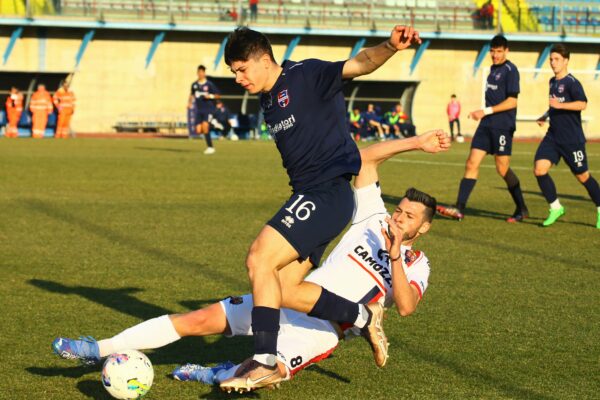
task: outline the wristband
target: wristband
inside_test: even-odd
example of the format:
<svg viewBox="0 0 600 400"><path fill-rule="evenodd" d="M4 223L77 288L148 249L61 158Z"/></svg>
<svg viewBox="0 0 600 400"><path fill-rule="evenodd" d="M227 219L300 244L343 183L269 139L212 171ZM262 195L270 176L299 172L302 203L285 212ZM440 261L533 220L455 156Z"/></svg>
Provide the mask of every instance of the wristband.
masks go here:
<svg viewBox="0 0 600 400"><path fill-rule="evenodd" d="M493 114L494 112L492 107L485 107L483 110L483 112L485 116Z"/></svg>
<svg viewBox="0 0 600 400"><path fill-rule="evenodd" d="M399 51L393 46L389 40L388 39L385 43L385 47L394 52L395 52Z"/></svg>
<svg viewBox="0 0 600 400"><path fill-rule="evenodd" d="M397 261L401 259L402 255L401 251L399 255L397 258L390 258L392 262L393 261Z"/></svg>

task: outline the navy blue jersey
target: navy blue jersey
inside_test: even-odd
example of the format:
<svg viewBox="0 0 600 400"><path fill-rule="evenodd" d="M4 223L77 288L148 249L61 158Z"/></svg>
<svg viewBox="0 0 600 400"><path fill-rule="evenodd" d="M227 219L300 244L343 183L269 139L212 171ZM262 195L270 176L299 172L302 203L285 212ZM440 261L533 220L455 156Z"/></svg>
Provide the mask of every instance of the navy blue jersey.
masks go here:
<svg viewBox="0 0 600 400"><path fill-rule="evenodd" d="M514 64L507 60L503 64L497 65L492 65L487 80L485 95L485 103L486 107L494 106L499 104L509 97L517 97L520 90L519 82L520 78L518 70ZM516 108L509 110L492 114L484 117L481 122L481 126L497 129L512 130L516 129Z"/></svg>
<svg viewBox="0 0 600 400"><path fill-rule="evenodd" d="M566 110L550 108L549 110L550 126L548 131L548 135L552 136L557 143L585 143L585 138L582 127L581 118L581 111ZM550 97L556 97L560 103L580 101L587 102L587 98L580 82L570 74L561 79L551 78L549 84L550 87L549 92Z"/></svg>
<svg viewBox="0 0 600 400"><path fill-rule="evenodd" d="M357 175L361 165L360 155L356 145L348 133L346 119L346 109L342 90L343 86L342 71L345 62L329 62L313 59L309 59L301 62L286 61L282 66L283 70L270 92L262 93L260 99L266 124L275 141L294 191L301 190L343 175Z"/></svg>
<svg viewBox="0 0 600 400"><path fill-rule="evenodd" d="M214 112L215 108L215 100L204 97L209 94L220 94L220 92L216 85L212 81L207 80L203 83L196 81L191 85L191 93L195 99L196 110L199 112L204 112L209 113Z"/></svg>

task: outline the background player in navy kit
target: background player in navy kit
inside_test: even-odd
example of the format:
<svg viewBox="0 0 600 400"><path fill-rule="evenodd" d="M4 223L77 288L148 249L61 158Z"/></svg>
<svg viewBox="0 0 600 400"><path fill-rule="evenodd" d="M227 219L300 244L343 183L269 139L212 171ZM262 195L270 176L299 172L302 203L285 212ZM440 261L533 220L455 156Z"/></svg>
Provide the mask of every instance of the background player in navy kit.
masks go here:
<svg viewBox="0 0 600 400"><path fill-rule="evenodd" d="M582 86L580 82L568 72L568 64L570 57L570 52L564 44L556 44L551 48L550 57L550 64L555 76L549 81L549 110L537 121L541 127L549 116L550 126L547 133L536 152L534 173L543 194L550 205L549 217L543 222L543 226L551 225L566 212L558 199L555 185L548 173L552 165L558 163L562 157L580 183L585 187L598 210L596 226L600 230L600 188L597 181L590 174L588 169L584 135L581 122L581 111L587 107L587 99Z"/></svg>
<svg viewBox="0 0 600 400"><path fill-rule="evenodd" d="M519 180L510 167L510 160L513 134L516 127L516 118L517 98L520 90L519 81L519 73L516 66L506 58L508 51L508 43L505 37L497 34L491 41L490 52L493 64L488 75L485 96L485 108L471 112L468 117L481 121L472 140L470 153L466 163L464 176L460 183L459 191L455 209L449 206L447 211L443 206L437 209L443 214L461 219L468 199L476 183L480 165L486 154L494 154L497 172L505 181L516 206L516 211L506 222L517 222L528 216L528 211L523 198Z"/></svg>
<svg viewBox="0 0 600 400"><path fill-rule="evenodd" d="M255 356L243 363L233 378L220 384L225 389L244 388L248 390L275 384L283 378L275 366L280 307L287 304L286 297L302 297L306 303L315 305L309 315L324 319L351 323L363 329L375 353L387 353L387 341L381 328L383 310L375 305L370 308L346 300L313 284L300 291L282 293L280 279L300 283L307 264L318 265L328 243L339 234L350 220L354 209L354 198L349 179L359 171L361 162L358 150L347 131L344 98L342 91L344 80L371 73L378 68L397 52L420 40L418 34L411 27L395 26L389 39L379 45L364 50L348 61L330 62L312 59L299 62L285 61L281 67L275 61L270 43L263 34L246 28L239 28L230 34L225 51L225 59L239 84L251 94L261 93L261 105L268 128L276 143L289 177L293 192L290 198L261 231L250 248L246 261L252 286L254 305L252 313L252 327L255 344Z"/></svg>
<svg viewBox="0 0 600 400"><path fill-rule="evenodd" d="M204 153L207 154L212 154L215 152L210 135L210 122L215 111L215 99L220 98L220 92L215 84L206 78L206 69L203 65L199 65L197 69L197 75L198 79L192 84L188 107L189 108L195 107L195 128L197 134L203 134L207 144L207 148Z"/></svg>

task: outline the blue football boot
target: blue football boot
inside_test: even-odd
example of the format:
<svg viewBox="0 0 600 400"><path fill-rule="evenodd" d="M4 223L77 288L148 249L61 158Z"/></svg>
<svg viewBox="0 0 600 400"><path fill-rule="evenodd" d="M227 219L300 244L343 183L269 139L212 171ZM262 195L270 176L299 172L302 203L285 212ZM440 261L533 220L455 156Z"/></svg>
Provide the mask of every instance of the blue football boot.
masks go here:
<svg viewBox="0 0 600 400"><path fill-rule="evenodd" d="M67 359L76 359L85 365L94 365L100 363L101 359L97 342L93 337L82 337L79 339L72 339L60 337L55 339L52 344L52 348L55 353L62 358Z"/></svg>
<svg viewBox="0 0 600 400"><path fill-rule="evenodd" d="M181 381L197 381L205 384L212 385L216 384L215 377L218 371L230 369L236 365L231 362L227 361L212 367L206 367L196 364L186 364L175 369L172 373L174 379Z"/></svg>

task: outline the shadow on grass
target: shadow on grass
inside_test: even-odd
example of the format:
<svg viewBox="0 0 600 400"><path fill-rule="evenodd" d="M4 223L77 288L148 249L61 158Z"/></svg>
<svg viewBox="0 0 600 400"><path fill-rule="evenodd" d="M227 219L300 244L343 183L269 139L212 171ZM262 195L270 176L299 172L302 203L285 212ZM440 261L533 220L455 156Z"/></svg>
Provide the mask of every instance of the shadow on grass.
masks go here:
<svg viewBox="0 0 600 400"><path fill-rule="evenodd" d="M574 201L591 202L590 198L585 196L578 195L562 194L557 194L560 199L566 199ZM537 191L522 190L522 194L533 195L539 197L544 198L543 194L541 192ZM495 187L495 189L500 190L507 191L506 187Z"/></svg>
<svg viewBox="0 0 600 400"><path fill-rule="evenodd" d="M85 380L77 383L77 388L81 393L89 398L97 400L107 400L114 399L104 388L101 383L100 379L96 380Z"/></svg>
<svg viewBox="0 0 600 400"><path fill-rule="evenodd" d="M60 222L69 224L98 237L126 246L133 250L175 267L183 267L198 275L202 278L211 280L215 282L221 282L225 280L240 287L247 287L247 279L242 279L236 275L225 275L223 269L216 268L194 261L188 260L176 254L143 243L141 240L123 235L97 223L92 222L80 217L76 216L65 210L36 199L22 199L22 204L31 210L44 215Z"/></svg>
<svg viewBox="0 0 600 400"><path fill-rule="evenodd" d="M351 380L332 371L323 368L317 364L311 364L306 370L308 371L317 373L344 383L350 384Z"/></svg>
<svg viewBox="0 0 600 400"><path fill-rule="evenodd" d="M85 375L92 373L97 373L101 370L99 366L84 366L77 363L76 365L69 367L29 367L25 368L26 371L33 375L48 377L61 377L78 379Z"/></svg>
<svg viewBox="0 0 600 400"><path fill-rule="evenodd" d="M45 280L33 279L28 281L31 285L53 293L68 294L74 294L122 313L136 317L144 320L166 314L172 313L170 310L142 301L131 295L134 293L140 292L142 289L131 287L126 288L108 289L98 288L87 286L69 286L56 282Z"/></svg>
<svg viewBox="0 0 600 400"><path fill-rule="evenodd" d="M401 348L401 351L421 360L448 370L468 380L480 382L504 393L509 398L515 399L548 400L554 400L554 397L534 391L530 389L520 387L512 383L495 376L484 370L469 367L449 358L428 352L422 348L415 348L407 345L400 341L396 341L395 345Z"/></svg>
<svg viewBox="0 0 600 400"><path fill-rule="evenodd" d="M199 150L191 149L183 149L165 148L145 147L141 147L137 146L139 147L134 147L134 149L139 150L152 151L173 152L177 153L192 152L199 152Z"/></svg>
<svg viewBox="0 0 600 400"><path fill-rule="evenodd" d="M211 392L199 396L200 399L242 399L246 398L251 399L257 399L261 397L259 392L252 392L241 394L236 392L228 393L224 392L217 386L213 386Z"/></svg>

